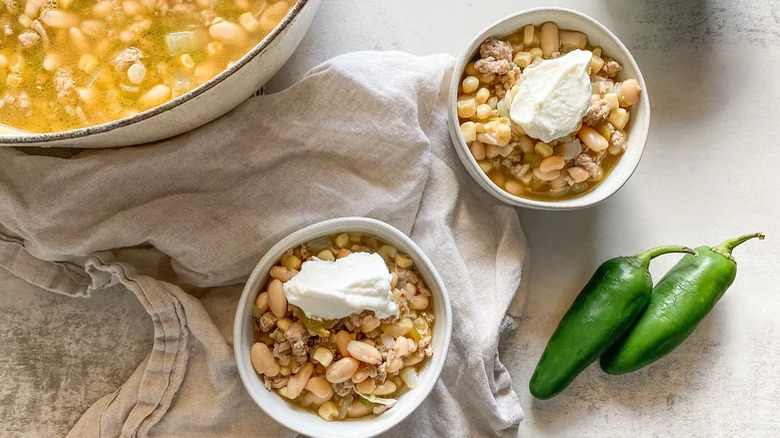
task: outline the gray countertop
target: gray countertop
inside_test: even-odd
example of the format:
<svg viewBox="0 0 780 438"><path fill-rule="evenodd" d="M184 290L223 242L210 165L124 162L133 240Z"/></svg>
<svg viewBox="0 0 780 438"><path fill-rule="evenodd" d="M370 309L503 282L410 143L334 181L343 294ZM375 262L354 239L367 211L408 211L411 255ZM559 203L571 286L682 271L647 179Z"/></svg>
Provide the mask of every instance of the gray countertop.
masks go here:
<svg viewBox="0 0 780 438"><path fill-rule="evenodd" d="M312 66L341 53L359 50L401 50L420 55L444 52L457 55L475 32L504 15L527 7L556 5L572 7L595 17L616 33L632 51L645 76L652 104L651 134L644 157L635 175L617 195L602 205L584 211L561 213L518 211L531 247L531 288L518 329L504 336L500 355L512 374L526 414L519 436L641 437L780 436L780 426L776 421L780 387L780 248L776 242L780 239L780 146L776 145L780 128L780 3L775 0L727 1L510 1L398 0L394 1L326 0L303 44L269 86L272 92L295 82ZM565 392L549 402L533 401L527 391L528 380L539 355L563 312L601 260L665 243L714 244L733 236L752 231L766 231L767 241L747 243L735 252L740 271L733 287L685 345L655 365L628 376L608 377L593 365ZM0 272L0 436L29 437L64 435L94 400L115 390L148 354L152 343L152 324L134 297L106 293L87 299L71 299L39 290ZM653 273L659 274L677 260L670 255L654 263Z"/></svg>

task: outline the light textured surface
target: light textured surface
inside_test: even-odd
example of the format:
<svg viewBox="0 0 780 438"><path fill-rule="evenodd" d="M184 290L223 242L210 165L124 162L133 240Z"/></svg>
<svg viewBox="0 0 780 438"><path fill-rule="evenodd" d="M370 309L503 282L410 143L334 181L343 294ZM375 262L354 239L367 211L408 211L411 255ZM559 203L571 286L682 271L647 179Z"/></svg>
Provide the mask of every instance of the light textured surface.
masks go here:
<svg viewBox="0 0 780 438"><path fill-rule="evenodd" d="M517 331L504 338L501 358L510 366L526 417L520 428L520 436L602 437L607 436L779 436L776 418L780 387L780 326L775 316L780 312L780 250L778 150L780 86L776 79L780 56L780 6L775 0L727 1L607 1L511 2L500 0L457 2L451 0L355 1L327 0L302 46L269 87L273 91L297 81L307 69L337 54L364 49L395 49L417 54L458 53L475 32L517 9L548 4L573 7L595 17L616 33L633 52L649 84L653 113L649 145L637 172L621 192L601 206L581 212L559 213L521 211L522 224L530 241L532 258L531 289L524 317ZM660 243L713 244L737 234L760 230L769 234L766 241L749 243L734 252L741 268L735 283L712 314L684 346L659 363L631 376L607 377L595 366L588 369L565 393L548 402L532 402L526 385L541 350L563 312L600 261L615 255L632 253ZM0 436L54 436L64 434L93 401L114 389L129 376L151 346L151 324L133 296L99 296L85 301L56 297L0 274ZM659 274L677 259L672 255L655 262L654 273ZM100 326L103 338L87 336Z"/></svg>

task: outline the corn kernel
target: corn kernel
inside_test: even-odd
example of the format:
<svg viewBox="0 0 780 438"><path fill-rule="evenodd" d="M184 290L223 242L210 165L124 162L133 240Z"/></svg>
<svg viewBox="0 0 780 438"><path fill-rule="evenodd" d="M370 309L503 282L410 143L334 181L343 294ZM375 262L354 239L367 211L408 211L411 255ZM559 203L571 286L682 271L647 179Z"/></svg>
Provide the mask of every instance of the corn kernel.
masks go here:
<svg viewBox="0 0 780 438"><path fill-rule="evenodd" d="M412 267L413 265L413 260L407 255L398 253L394 258L395 264L399 267L403 269L408 269Z"/></svg>
<svg viewBox="0 0 780 438"><path fill-rule="evenodd" d="M481 88L477 91L476 96L476 100L479 104L483 104L486 103L490 96L490 91L486 88Z"/></svg>
<svg viewBox="0 0 780 438"><path fill-rule="evenodd" d="M477 102L474 98L470 98L465 100L459 100L457 103L457 113L460 118L470 118L476 114L477 110Z"/></svg>
<svg viewBox="0 0 780 438"><path fill-rule="evenodd" d="M481 120L487 119L491 114L492 110L492 109L489 104L485 103L484 103L477 106L476 113L476 117Z"/></svg>
<svg viewBox="0 0 780 438"><path fill-rule="evenodd" d="M601 57L602 51L603 50L599 47L595 47L592 51L593 56L596 56Z"/></svg>
<svg viewBox="0 0 780 438"><path fill-rule="evenodd" d="M94 71L98 64L98 60L93 56L88 54L85 54L80 57L79 62L79 69L83 71L88 74Z"/></svg>
<svg viewBox="0 0 780 438"><path fill-rule="evenodd" d="M611 111L613 111L619 108L619 101L617 93L606 93L603 98L606 100L609 105Z"/></svg>
<svg viewBox="0 0 780 438"><path fill-rule="evenodd" d="M588 39L586 34L578 31L560 30L559 35L561 45L570 46L579 49L584 50L587 45Z"/></svg>
<svg viewBox="0 0 780 438"><path fill-rule="evenodd" d="M543 52L541 48L536 47L529 50L532 60L538 57L542 57L543 56Z"/></svg>
<svg viewBox="0 0 780 438"><path fill-rule="evenodd" d="M218 41L212 41L207 44L206 50L209 55L215 55L222 51L223 47L222 43Z"/></svg>
<svg viewBox="0 0 780 438"><path fill-rule="evenodd" d="M194 59L192 57L189 53L185 53L181 55L180 54L179 60L182 66L187 69L192 69L195 65Z"/></svg>
<svg viewBox="0 0 780 438"><path fill-rule="evenodd" d="M595 56L593 56L591 60L590 68L591 68L590 74L595 74L599 72L603 67L605 63L603 59L599 57Z"/></svg>
<svg viewBox="0 0 780 438"><path fill-rule="evenodd" d="M321 418L327 421L331 421L335 419L338 415L338 407L335 402L331 401L327 401L319 407L318 412Z"/></svg>
<svg viewBox="0 0 780 438"><path fill-rule="evenodd" d="M468 143L476 140L476 126L474 122L464 122L460 127L461 133L465 142Z"/></svg>
<svg viewBox="0 0 780 438"><path fill-rule="evenodd" d="M531 62L533 58L530 52L524 52L518 52L514 57L513 61L515 65L522 68L526 68Z"/></svg>
<svg viewBox="0 0 780 438"><path fill-rule="evenodd" d="M626 109L622 108L618 108L610 113L608 120L615 128L616 130L620 131L624 129L628 122L630 117L629 113Z"/></svg>
<svg viewBox="0 0 780 438"><path fill-rule="evenodd" d="M508 144L511 139L511 129L508 123L504 123L500 120L495 120L485 124L485 133L477 135L477 140L490 145L505 146Z"/></svg>
<svg viewBox="0 0 780 438"><path fill-rule="evenodd" d="M302 262L300 258L299 258L293 254L289 254L291 255L286 255L282 256L281 261L282 266L283 266L290 270L300 270Z"/></svg>
<svg viewBox="0 0 780 438"><path fill-rule="evenodd" d="M523 34L523 44L527 46L533 44L534 40L535 29L533 25L527 25L524 27Z"/></svg>
<svg viewBox="0 0 780 438"><path fill-rule="evenodd" d="M330 350L322 347L318 347L314 352L312 356L312 359L320 363L322 366L327 367L332 363L334 356L333 352Z"/></svg>
<svg viewBox="0 0 780 438"><path fill-rule="evenodd" d="M292 320L288 318L282 318L277 321L277 327L279 328L283 331L287 331L292 324Z"/></svg>
<svg viewBox="0 0 780 438"><path fill-rule="evenodd" d="M475 76L467 76L462 82L462 88L463 92L469 94L474 92L478 89L479 85L479 79Z"/></svg>
<svg viewBox="0 0 780 438"><path fill-rule="evenodd" d="M482 160L484 161L479 161L478 163L481 169L484 173L489 173L493 168L493 166L491 162L487 160Z"/></svg>
<svg viewBox="0 0 780 438"><path fill-rule="evenodd" d="M331 251L326 249L319 252L316 256L316 257L321 260L332 261L336 260L334 255Z"/></svg>
<svg viewBox="0 0 780 438"><path fill-rule="evenodd" d="M603 124L596 129L605 139L610 140L611 136L609 129L604 125Z"/></svg>
<svg viewBox="0 0 780 438"><path fill-rule="evenodd" d="M534 150L537 154L543 158L547 158L553 154L553 148L548 144L541 141L540 141L535 144Z"/></svg>
<svg viewBox="0 0 780 438"><path fill-rule="evenodd" d="M335 243L336 247L341 248L346 248L349 244L349 236L347 233L343 233L338 235L335 239Z"/></svg>

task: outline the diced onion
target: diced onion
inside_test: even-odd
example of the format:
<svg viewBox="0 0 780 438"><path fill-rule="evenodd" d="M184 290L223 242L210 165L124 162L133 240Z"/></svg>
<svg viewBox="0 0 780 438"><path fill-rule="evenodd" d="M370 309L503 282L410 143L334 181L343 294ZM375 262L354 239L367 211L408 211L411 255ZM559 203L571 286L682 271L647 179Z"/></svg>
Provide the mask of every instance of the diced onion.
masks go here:
<svg viewBox="0 0 780 438"><path fill-rule="evenodd" d="M418 386L419 380L416 370L412 367L406 367L400 372L400 376L408 388L412 389Z"/></svg>
<svg viewBox="0 0 780 438"><path fill-rule="evenodd" d="M563 158L567 161L572 159L579 155L582 151L582 146L578 138L568 142L563 145L564 151Z"/></svg>
<svg viewBox="0 0 780 438"><path fill-rule="evenodd" d="M179 54L187 52L195 52L204 50L208 42L208 38L206 33L202 31L183 31L181 32L173 32L166 35L166 42L168 49L169 55L173 56Z"/></svg>

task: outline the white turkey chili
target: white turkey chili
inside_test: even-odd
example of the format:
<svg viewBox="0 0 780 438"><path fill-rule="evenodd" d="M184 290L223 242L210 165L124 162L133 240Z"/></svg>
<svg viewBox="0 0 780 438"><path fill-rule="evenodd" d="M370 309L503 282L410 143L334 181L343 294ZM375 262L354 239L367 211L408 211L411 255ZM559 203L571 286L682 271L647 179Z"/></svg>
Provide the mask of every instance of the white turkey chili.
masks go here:
<svg viewBox="0 0 780 438"><path fill-rule="evenodd" d="M253 307L256 340L250 354L252 365L268 389L298 405L308 408L327 421L378 415L393 407L400 395L418 385L418 372L433 354L432 335L435 320L431 293L409 256L372 236L353 233L343 233L330 237L328 247L313 248L305 244L286 252L277 265L270 269L268 283L257 297ZM332 315L347 314L351 309L355 312L337 319L318 319L312 312L321 311ZM295 275L307 271L305 280L291 282ZM362 264L371 272L348 272ZM349 289L359 284L360 289L351 296ZM288 303L288 295L303 307ZM323 284L315 284L318 273ZM335 304L343 302L341 309Z"/></svg>
<svg viewBox="0 0 780 438"><path fill-rule="evenodd" d="M132 115L159 105L187 92L218 74L240 58L275 28L290 9L294 0L0 0L0 124L36 133L54 132L96 125Z"/></svg>
<svg viewBox="0 0 780 438"><path fill-rule="evenodd" d="M622 68L618 62L602 53L601 48L589 45L587 34L578 31L559 29L555 23L547 22L540 26L528 25L503 38L489 38L483 42L476 57L467 64L462 75L457 104L461 134L482 171L500 188L513 195L532 199L551 200L577 197L598 185L615 165L626 149L631 106L639 102L641 91L637 79L617 79Z"/></svg>

